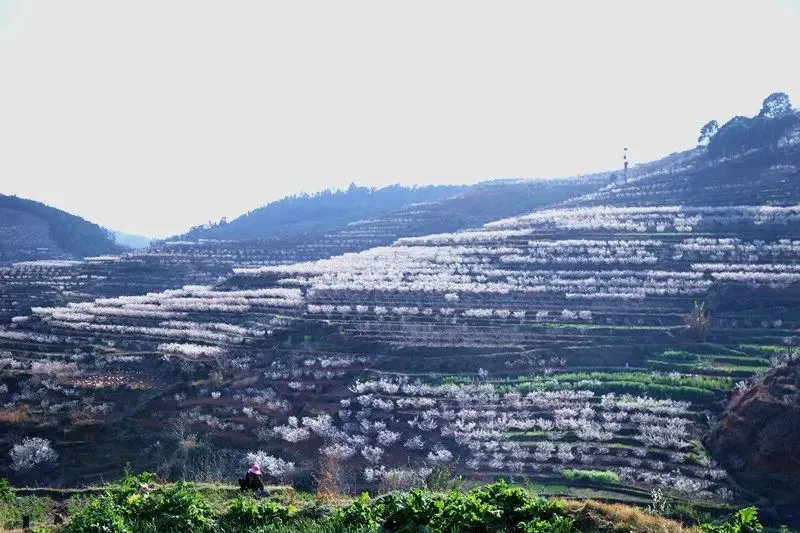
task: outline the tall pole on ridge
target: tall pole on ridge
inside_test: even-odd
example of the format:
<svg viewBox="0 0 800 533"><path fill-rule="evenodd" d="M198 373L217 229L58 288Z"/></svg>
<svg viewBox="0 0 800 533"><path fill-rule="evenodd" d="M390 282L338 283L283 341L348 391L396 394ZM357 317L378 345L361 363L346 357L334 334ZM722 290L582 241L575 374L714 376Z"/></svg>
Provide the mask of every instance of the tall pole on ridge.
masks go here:
<svg viewBox="0 0 800 533"><path fill-rule="evenodd" d="M627 182L627 176L628 162L627 157L628 149L626 146L624 149L623 161L624 163L623 178L623 182Z"/></svg>

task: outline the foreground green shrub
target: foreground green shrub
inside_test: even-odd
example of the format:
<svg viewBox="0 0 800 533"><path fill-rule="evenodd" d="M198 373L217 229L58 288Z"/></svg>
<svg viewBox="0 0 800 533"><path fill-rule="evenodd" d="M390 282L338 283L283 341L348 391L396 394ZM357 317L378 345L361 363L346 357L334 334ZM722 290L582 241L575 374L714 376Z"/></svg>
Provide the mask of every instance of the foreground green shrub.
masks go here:
<svg viewBox="0 0 800 533"><path fill-rule="evenodd" d="M740 510L736 513L735 518L733 523L727 523L719 525L705 524L701 525L701 529L707 533L754 533L761 532L763 528L758 518L757 508L753 507L749 507Z"/></svg>
<svg viewBox="0 0 800 533"><path fill-rule="evenodd" d="M566 532L570 530L572 521L563 515L560 503L529 496L522 488L508 486L503 480L491 485L474 488L468 492L452 491L446 494L433 493L420 489L413 489L407 492L393 492L372 500L365 494L356 501L336 513L335 518L345 527L368 527L377 530L381 527L389 531L446 531L475 532L493 531L546 532Z"/></svg>
<svg viewBox="0 0 800 533"><path fill-rule="evenodd" d="M15 497L14 493L9 491L10 496L6 496L0 500L0 530L21 528L23 516L27 516L31 519L31 524L40 524L45 522L51 503L50 498L32 495L20 497Z"/></svg>
<svg viewBox="0 0 800 533"><path fill-rule="evenodd" d="M194 488L182 482L170 487L165 487L150 491L148 485L154 478L153 474L145 473L138 476L126 475L114 490L109 491L93 501L71 519L69 523L63 530L67 533L126 533L130 532L153 533L213 533L217 531L215 515L210 506Z"/></svg>
<svg viewBox="0 0 800 533"><path fill-rule="evenodd" d="M76 514L71 515L70 522L61 530L66 533L128 533L133 531L130 521L135 518L141 505L141 493L154 478L153 474L145 472L137 476L126 474L113 489L86 503Z"/></svg>
<svg viewBox="0 0 800 533"><path fill-rule="evenodd" d="M14 500L14 495L9 488L7 480L3 478L0 478L0 502L10 502Z"/></svg>
<svg viewBox="0 0 800 533"><path fill-rule="evenodd" d="M181 482L174 487L157 490L149 494L137 494L129 498L132 513L130 520L131 524L136 532L170 533L175 532L212 533L216 531L215 513L207 502L191 487Z"/></svg>
<svg viewBox="0 0 800 533"><path fill-rule="evenodd" d="M475 494L478 499L500 510L504 519L504 522L514 524L540 519L550 520L563 511L560 502L550 501L543 498L530 496L522 489L518 487L510 487L502 480L493 484L473 489L470 494Z"/></svg>
<svg viewBox="0 0 800 533"><path fill-rule="evenodd" d="M232 501L227 511L219 521L219 530L227 533L252 532L269 525L280 526L286 524L297 509L291 505L284 507L272 501L256 501L242 498L238 498Z"/></svg>
<svg viewBox="0 0 800 533"><path fill-rule="evenodd" d="M65 533L129 533L133 531L126 523L125 510L115 502L110 494L106 494L90 502L82 511L71 517L70 521L61 531Z"/></svg>
<svg viewBox="0 0 800 533"><path fill-rule="evenodd" d="M335 521L345 527L356 528L360 527L373 528L377 528L381 520L383 509L383 503L379 502L372 502L367 493L362 493L357 500L353 502L349 505L335 512L333 516Z"/></svg>

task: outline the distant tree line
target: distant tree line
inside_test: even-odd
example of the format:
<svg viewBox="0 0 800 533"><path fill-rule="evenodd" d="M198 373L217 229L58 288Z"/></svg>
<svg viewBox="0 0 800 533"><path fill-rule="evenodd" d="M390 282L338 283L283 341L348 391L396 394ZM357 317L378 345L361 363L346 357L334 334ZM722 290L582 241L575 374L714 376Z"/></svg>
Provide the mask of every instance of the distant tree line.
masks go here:
<svg viewBox="0 0 800 533"><path fill-rule="evenodd" d="M469 187L445 185L417 187L394 185L378 189L352 185L346 190L326 190L313 194L302 193L286 197L253 210L229 222L224 218L218 222L192 227L190 231L175 238L183 240L210 239L238 240L277 237L289 235L330 231L344 226L351 222L385 215L414 203L437 200L463 192Z"/></svg>
<svg viewBox="0 0 800 533"><path fill-rule="evenodd" d="M800 113L792 108L788 94L781 92L777 92L769 95L763 102L760 112L755 117L736 116L721 126L716 120L711 120L702 127L698 139L699 145L708 147L709 157L722 157L753 149L767 149L775 152L779 147L779 141L789 133L793 128L800 127Z"/></svg>

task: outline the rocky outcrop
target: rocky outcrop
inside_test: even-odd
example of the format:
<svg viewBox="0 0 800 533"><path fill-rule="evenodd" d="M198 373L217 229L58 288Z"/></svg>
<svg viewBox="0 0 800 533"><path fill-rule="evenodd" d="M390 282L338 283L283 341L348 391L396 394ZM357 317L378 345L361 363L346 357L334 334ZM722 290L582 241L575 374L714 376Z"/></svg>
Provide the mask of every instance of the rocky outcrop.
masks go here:
<svg viewBox="0 0 800 533"><path fill-rule="evenodd" d="M734 393L723 417L706 438L706 445L712 452L716 460L722 464L735 476L743 490L753 492L770 499L775 506L784 510L800 508L800 359L777 367L757 379L749 386Z"/></svg>

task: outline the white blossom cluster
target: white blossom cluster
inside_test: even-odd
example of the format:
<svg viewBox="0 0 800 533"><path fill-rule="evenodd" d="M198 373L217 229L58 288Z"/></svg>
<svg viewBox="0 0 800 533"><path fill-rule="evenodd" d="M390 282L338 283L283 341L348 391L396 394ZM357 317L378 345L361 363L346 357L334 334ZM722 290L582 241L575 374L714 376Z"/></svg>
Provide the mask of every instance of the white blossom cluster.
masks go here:
<svg viewBox="0 0 800 533"><path fill-rule="evenodd" d="M190 343L163 343L158 345L157 349L162 352L185 355L192 357L196 357L218 355L224 352L222 349L218 347L194 344Z"/></svg>
<svg viewBox="0 0 800 533"><path fill-rule="evenodd" d="M76 363L50 360L48 361L35 361L31 363L30 372L35 375L48 376L59 376L76 374L78 371L78 367Z"/></svg>
<svg viewBox="0 0 800 533"><path fill-rule="evenodd" d="M250 465L257 465L270 476L277 479L283 479L294 473L296 469L294 462L286 461L260 450L259 451L247 453L245 458L245 462Z"/></svg>
<svg viewBox="0 0 800 533"><path fill-rule="evenodd" d="M49 440L38 437L26 437L19 443L14 445L10 451L11 465L12 469L19 472L24 472L29 471L35 467L42 465L53 464L58 460L58 454L53 450Z"/></svg>
<svg viewBox="0 0 800 533"><path fill-rule="evenodd" d="M189 313L242 313L256 309L263 311L300 307L304 302L299 288L272 288L227 291L205 286L186 286L181 289L170 290L138 296L123 296L115 298L101 298L91 302L71 303L64 307L51 308L33 307L32 312L52 325L82 331L130 334L157 337L168 337L220 344L233 344L242 342L245 338L262 337L271 333L268 329L260 327L248 327L216 321L201 322L182 319ZM135 325L108 322L120 319L162 319L157 325ZM21 333L9 332L22 340Z"/></svg>
<svg viewBox="0 0 800 533"><path fill-rule="evenodd" d="M750 222L761 225L767 223L787 225L800 222L800 206L790 206L784 207L770 206L669 206L624 207L595 206L570 209L540 210L527 215L503 220L487 224L486 228L493 230L504 229L511 231L521 231L520 228L541 227L549 227L572 230L596 230L653 231L660 225L680 231L689 231L700 223L722 225L730 225L742 222Z"/></svg>
<svg viewBox="0 0 800 533"><path fill-rule="evenodd" d="M377 467L373 466L365 467L363 471L364 480L368 483L388 482L391 481L392 486L402 490L406 490L411 488L424 486L426 477L430 474L431 469L426 467L414 468L387 468L384 464Z"/></svg>

